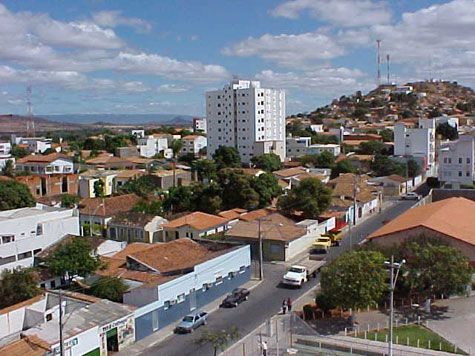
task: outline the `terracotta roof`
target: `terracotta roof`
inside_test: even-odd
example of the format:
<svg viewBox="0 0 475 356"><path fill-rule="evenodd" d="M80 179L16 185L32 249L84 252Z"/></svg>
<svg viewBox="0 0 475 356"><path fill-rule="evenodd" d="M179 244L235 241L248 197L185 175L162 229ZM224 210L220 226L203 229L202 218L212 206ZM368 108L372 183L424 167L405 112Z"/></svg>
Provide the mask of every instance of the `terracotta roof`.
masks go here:
<svg viewBox="0 0 475 356"><path fill-rule="evenodd" d="M52 162L57 159L63 158L64 159L71 160L71 158L66 155L59 153L50 153L52 154L44 155L39 154L35 155L32 155L26 156L16 161L18 162L15 163L24 164L28 163L37 164L47 164Z"/></svg>
<svg viewBox="0 0 475 356"><path fill-rule="evenodd" d="M216 226L225 224L229 220L222 217L201 212L194 212L192 213L171 221L167 223L162 225L165 228L173 229L188 225L194 229L200 231Z"/></svg>
<svg viewBox="0 0 475 356"><path fill-rule="evenodd" d="M156 270L160 273L166 273L190 268L198 264L223 253L227 252L226 250L216 251L211 251L196 242L186 238L182 238L166 243L159 243L151 245L146 249L128 255L128 257L140 262Z"/></svg>
<svg viewBox="0 0 475 356"><path fill-rule="evenodd" d="M339 197L344 196L342 197L352 198L354 193L354 187L353 183L338 183L333 186L333 196ZM368 202L376 198L372 193L372 189L369 188L366 184L362 183L357 183L357 189L356 200L360 202Z"/></svg>
<svg viewBox="0 0 475 356"><path fill-rule="evenodd" d="M145 164L156 161L155 159L144 158L140 157L124 157L123 159L132 163L137 164Z"/></svg>
<svg viewBox="0 0 475 356"><path fill-rule="evenodd" d="M197 138L198 137L203 137L199 135L188 135L183 137L182 136L181 140L192 140Z"/></svg>
<svg viewBox="0 0 475 356"><path fill-rule="evenodd" d="M328 183L332 184L341 183L352 183L353 185L355 174L351 173L341 173L337 178L331 179ZM369 179L371 178L367 175L363 174L364 175L357 176L357 180L361 182Z"/></svg>
<svg viewBox="0 0 475 356"><path fill-rule="evenodd" d="M113 156L100 156L93 158L86 161L87 164L99 165L114 164L130 165L130 161L117 157Z"/></svg>
<svg viewBox="0 0 475 356"><path fill-rule="evenodd" d="M12 181L15 179L5 176L0 176L0 181Z"/></svg>
<svg viewBox="0 0 475 356"><path fill-rule="evenodd" d="M0 315L5 314L18 309L22 308L22 307L30 305L39 301L45 297L45 294L42 294L35 297L31 298L27 300L10 306L2 309L0 309Z"/></svg>
<svg viewBox="0 0 475 356"><path fill-rule="evenodd" d="M475 221L475 202L466 198L458 197L454 197L436 202L410 209L383 226L367 237L367 239L372 239L421 226L465 242L475 246L475 236L473 233L473 221Z"/></svg>
<svg viewBox="0 0 475 356"><path fill-rule="evenodd" d="M277 175L281 177L287 178L307 172L305 168L300 166L300 167L291 168L275 171L272 173L275 175Z"/></svg>
<svg viewBox="0 0 475 356"><path fill-rule="evenodd" d="M360 155L354 154L356 155L351 155L343 158L346 158L350 160L373 160L374 156L375 155Z"/></svg>
<svg viewBox="0 0 475 356"><path fill-rule="evenodd" d="M393 175L386 176L385 178L401 183L405 183L406 182L406 178L402 176L395 174L391 174Z"/></svg>
<svg viewBox="0 0 475 356"><path fill-rule="evenodd" d="M124 225L138 227L143 227L150 222L156 217L150 214L144 214L140 212L130 211L126 212L120 212L115 215L111 220L109 224Z"/></svg>
<svg viewBox="0 0 475 356"><path fill-rule="evenodd" d="M133 194L129 194L120 196L105 198L86 198L82 199L79 203L80 208L79 210L80 214L88 215L92 215L106 217L112 216L120 212L130 211L132 208L140 199L137 195ZM99 205L103 204L103 206Z"/></svg>
<svg viewBox="0 0 475 356"><path fill-rule="evenodd" d="M222 217L229 220L237 219L243 214L247 212L247 210L245 209L236 208L232 209L224 211L218 213L218 216Z"/></svg>
<svg viewBox="0 0 475 356"><path fill-rule="evenodd" d="M333 217L338 218L343 218L346 214L346 212L344 211L327 211L319 216L319 218L328 219Z"/></svg>
<svg viewBox="0 0 475 356"><path fill-rule="evenodd" d="M261 209L255 210L242 215L240 218L240 220L247 221L253 221L257 219L262 218L274 212L275 211L267 208L263 208Z"/></svg>
<svg viewBox="0 0 475 356"><path fill-rule="evenodd" d="M41 356L50 350L49 345L45 342L38 338L39 337L34 336L34 337L25 338L15 341L0 348L0 355L17 356Z"/></svg>
<svg viewBox="0 0 475 356"><path fill-rule="evenodd" d="M135 169L131 169L129 170L122 170L118 171L116 178L132 178L145 175L148 174L142 170Z"/></svg>
<svg viewBox="0 0 475 356"><path fill-rule="evenodd" d="M275 216L269 220L261 220L261 236L264 240L285 241L291 241L300 237L306 234L306 229L295 226L294 222L278 214L271 214ZM259 231L259 224L255 221L250 222L246 221L240 221L224 234L227 236L235 238L254 239L258 239Z"/></svg>

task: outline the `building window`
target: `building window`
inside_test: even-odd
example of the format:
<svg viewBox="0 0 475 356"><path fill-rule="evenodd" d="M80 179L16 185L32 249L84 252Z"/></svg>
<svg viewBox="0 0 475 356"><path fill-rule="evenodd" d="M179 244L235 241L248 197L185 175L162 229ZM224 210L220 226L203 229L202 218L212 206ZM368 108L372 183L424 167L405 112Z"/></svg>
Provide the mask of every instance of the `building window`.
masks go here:
<svg viewBox="0 0 475 356"><path fill-rule="evenodd" d="M458 174L459 177L463 176L462 175L462 171L459 171Z"/></svg>
<svg viewBox="0 0 475 356"><path fill-rule="evenodd" d="M469 164L470 162L470 158L466 158L466 163Z"/></svg>
<svg viewBox="0 0 475 356"><path fill-rule="evenodd" d="M13 242L15 241L15 239L13 235L9 235L11 236L2 236L2 244Z"/></svg>
<svg viewBox="0 0 475 356"><path fill-rule="evenodd" d="M57 288L56 287L56 281L54 280L52 280L50 284L51 285L51 289Z"/></svg>
<svg viewBox="0 0 475 356"><path fill-rule="evenodd" d="M470 176L470 172L468 170L466 173L467 178L468 177Z"/></svg>
<svg viewBox="0 0 475 356"><path fill-rule="evenodd" d="M228 275L228 280L231 280L234 276L233 272L229 272Z"/></svg>
<svg viewBox="0 0 475 356"><path fill-rule="evenodd" d="M185 295L184 293L177 296L177 303L179 303L184 302L186 298L185 299Z"/></svg>
<svg viewBox="0 0 475 356"><path fill-rule="evenodd" d="M448 163L451 164L451 158L449 156L448 161Z"/></svg>
<svg viewBox="0 0 475 356"><path fill-rule="evenodd" d="M153 331L154 331L158 330L158 310L154 310L152 313L152 327Z"/></svg>
<svg viewBox="0 0 475 356"><path fill-rule="evenodd" d="M36 231L36 235L39 236L39 235L43 235L43 229L42 224L37 224Z"/></svg>
<svg viewBox="0 0 475 356"><path fill-rule="evenodd" d="M31 258L32 256L32 252L30 251L25 252L20 254L18 254L18 260L22 260L27 258Z"/></svg>
<svg viewBox="0 0 475 356"><path fill-rule="evenodd" d="M164 304L164 310L168 310L170 306L170 301L165 301Z"/></svg>
<svg viewBox="0 0 475 356"><path fill-rule="evenodd" d="M6 257L0 257L0 265L4 265L10 263L12 263L16 261L16 256L14 255Z"/></svg>
<svg viewBox="0 0 475 356"><path fill-rule="evenodd" d="M462 158L460 156L459 160L459 164L462 164Z"/></svg>

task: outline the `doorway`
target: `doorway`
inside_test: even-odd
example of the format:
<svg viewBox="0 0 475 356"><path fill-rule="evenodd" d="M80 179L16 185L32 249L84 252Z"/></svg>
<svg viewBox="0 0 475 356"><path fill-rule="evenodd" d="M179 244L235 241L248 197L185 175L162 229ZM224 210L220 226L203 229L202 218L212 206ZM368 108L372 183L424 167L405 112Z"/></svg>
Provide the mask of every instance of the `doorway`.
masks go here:
<svg viewBox="0 0 475 356"><path fill-rule="evenodd" d="M107 331L106 336L107 349L108 351L117 352L118 350L118 339L117 328L110 329L112 330Z"/></svg>

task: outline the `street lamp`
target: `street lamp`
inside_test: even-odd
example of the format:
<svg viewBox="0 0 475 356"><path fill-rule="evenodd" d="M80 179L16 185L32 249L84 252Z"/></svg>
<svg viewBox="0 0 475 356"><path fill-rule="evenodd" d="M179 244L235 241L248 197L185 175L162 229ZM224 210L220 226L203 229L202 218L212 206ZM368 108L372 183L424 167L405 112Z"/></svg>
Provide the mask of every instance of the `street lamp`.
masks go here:
<svg viewBox="0 0 475 356"><path fill-rule="evenodd" d="M384 264L390 268L390 314L389 329L388 352L388 356L392 356L393 344L392 346L393 326L393 316L394 312L393 307L393 303L394 291L397 280L401 266L406 262L404 258L400 263L394 263L394 256L391 256L391 261L385 261ZM396 269L396 274L394 277L394 269Z"/></svg>

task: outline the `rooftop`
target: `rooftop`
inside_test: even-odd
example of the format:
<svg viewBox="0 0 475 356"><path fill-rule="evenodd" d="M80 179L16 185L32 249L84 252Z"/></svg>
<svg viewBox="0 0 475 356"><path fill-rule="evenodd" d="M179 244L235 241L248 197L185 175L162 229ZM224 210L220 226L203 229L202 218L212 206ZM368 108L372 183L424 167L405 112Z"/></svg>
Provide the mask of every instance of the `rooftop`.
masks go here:
<svg viewBox="0 0 475 356"><path fill-rule="evenodd" d="M241 216L247 212L247 210L245 209L237 208L219 212L218 215L228 220L238 219Z"/></svg>
<svg viewBox="0 0 475 356"><path fill-rule="evenodd" d="M466 198L458 197L453 197L410 209L380 228L366 238L372 239L421 226L454 238L475 246L475 236L473 233L473 221L475 221L475 202Z"/></svg>
<svg viewBox="0 0 475 356"><path fill-rule="evenodd" d="M14 342L8 344L0 348L0 355L17 356L43 356L50 349L46 344L39 339L35 337L32 339L21 339Z"/></svg>
<svg viewBox="0 0 475 356"><path fill-rule="evenodd" d="M120 212L113 217L109 224L122 225L138 227L143 227L147 224L151 222L156 216L154 215L141 213L141 212L128 211L126 212ZM167 219L157 216L158 217L162 220L161 223L166 223Z"/></svg>
<svg viewBox="0 0 475 356"><path fill-rule="evenodd" d="M276 211L267 208L263 208L261 209L255 210L244 214L240 216L240 220L247 221L253 221L267 216L275 212Z"/></svg>
<svg viewBox="0 0 475 356"><path fill-rule="evenodd" d="M16 164L48 164L58 159L65 159L71 161L71 158L66 155L58 153L50 153L52 154L44 155L38 154L26 156L17 160Z"/></svg>
<svg viewBox="0 0 475 356"><path fill-rule="evenodd" d="M8 220L17 219L33 216L43 215L52 212L64 211L69 209L62 208L44 207L40 205L36 207L29 207L10 210L0 211L0 222Z"/></svg>
<svg viewBox="0 0 475 356"><path fill-rule="evenodd" d="M291 168L275 171L272 173L275 175L286 178L301 174L305 173L306 171L307 170L303 167L302 166L298 167Z"/></svg>
<svg viewBox="0 0 475 356"><path fill-rule="evenodd" d="M133 178L139 176L145 175L147 174L145 171L137 169L131 169L129 170L121 170L117 172L117 174L116 178Z"/></svg>
<svg viewBox="0 0 475 356"><path fill-rule="evenodd" d="M164 224L163 225L164 228L170 228L168 229L179 228L185 226L189 226L196 230L200 231L208 229L216 226L225 224L229 220L222 217L201 212L194 212Z"/></svg>
<svg viewBox="0 0 475 356"><path fill-rule="evenodd" d="M87 170L87 171L80 173L80 177L90 177L94 178L99 177L103 177L108 176L117 175L118 172L116 171L104 170Z"/></svg>
<svg viewBox="0 0 475 356"><path fill-rule="evenodd" d="M106 198L85 198L80 201L79 204L80 209L79 210L80 214L88 215L101 216L103 217L112 216L118 213L128 211L132 209L132 208L140 199L137 195L133 194L127 194L119 196Z"/></svg>

